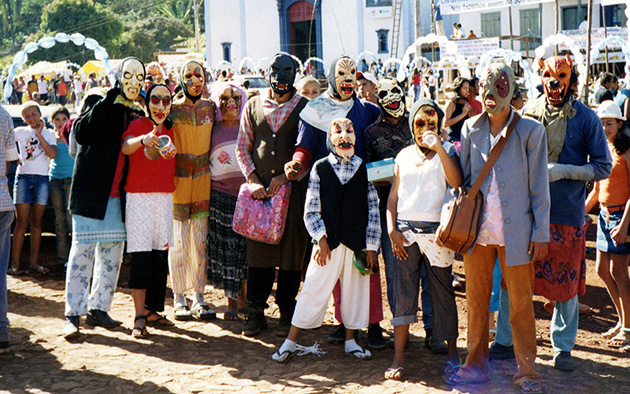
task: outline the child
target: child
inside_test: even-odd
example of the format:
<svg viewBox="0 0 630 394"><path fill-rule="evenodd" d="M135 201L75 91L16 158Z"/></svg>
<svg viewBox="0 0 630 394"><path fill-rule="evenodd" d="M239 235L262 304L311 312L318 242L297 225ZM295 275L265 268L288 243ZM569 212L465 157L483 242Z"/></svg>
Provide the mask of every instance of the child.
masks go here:
<svg viewBox="0 0 630 394"><path fill-rule="evenodd" d="M170 89L165 84L154 84L148 89L146 104L148 117L142 117L131 123L123 135L122 152L129 156L129 171L125 188L127 192L126 211L127 248L132 257L129 286L132 290L135 312L134 327L132 331L132 337L144 337L148 335L146 324L165 327L173 326L172 322L158 313L164 311L164 304L168 271L168 250L173 241L173 201L172 194L174 190L175 154L174 148L162 156L155 149L160 143L160 137L167 136L173 141L172 122L166 118L170 115L172 99ZM145 153L145 147L157 154L155 159L149 159L153 155Z"/></svg>
<svg viewBox="0 0 630 394"><path fill-rule="evenodd" d="M627 242L628 228L630 221L630 181L629 177L630 161L630 137L626 132L625 122L626 118L622 116L620 109L612 100L602 101L597 112L603 124L611 155L613 159L613 168L610 177L596 183L594 188L587 198L585 209L587 214L599 200L600 210L597 232L597 268L598 274L604 282L618 314L619 322L603 335L609 347L630 349L630 280L628 274L628 264L630 260L630 243Z"/></svg>
<svg viewBox="0 0 630 394"><path fill-rule="evenodd" d="M32 102L26 102L23 107L21 114L28 126L19 127L15 129L15 137L19 147L20 155L14 187L14 203L16 207L17 219L14 232L12 254L12 265L7 272L14 275L19 272L20 264L20 256L26 230L29 224L29 216L31 229L30 242L30 259L29 270L45 275L49 273L49 269L38 263L38 256L40 247L42 219L49 195L48 160L56 157L57 152L55 135L53 131L45 128L38 103Z"/></svg>
<svg viewBox="0 0 630 394"><path fill-rule="evenodd" d="M387 224L395 259L395 272L391 283L394 287L392 308L393 316L395 355L391 366L385 373L385 379L402 380L404 373L404 352L410 324L418 321L417 317L420 274L423 265L427 272L432 299L432 307L434 314L433 339L446 340L448 345L448 362L447 369L451 370L459 366L456 343L458 332L457 310L451 275L454 252L435 244L435 233L439 224L442 206L447 194L448 186L456 188L462 184L462 175L456 150L452 144L442 141L438 135L443 114L435 102L429 99L421 99L414 104L409 117L409 125L413 131L415 144L403 149L397 156L394 176L387 206Z"/></svg>
<svg viewBox="0 0 630 394"><path fill-rule="evenodd" d="M72 218L68 206L71 182L74 165L74 159L70 156L69 149L62 134L62 129L65 123L69 120L70 116L69 112L66 108L61 107L52 114L52 120L55 127L57 154L55 158L50 161L50 168L49 172L50 182L50 196L54 210L55 216L55 225L57 256L58 265L67 265L69 251L71 238L70 234L72 226Z"/></svg>
<svg viewBox="0 0 630 394"><path fill-rule="evenodd" d="M307 98L307 99L311 100L317 97L321 94L321 86L318 80L311 76L307 76L302 78L297 82L296 87L300 95Z"/></svg>
<svg viewBox="0 0 630 394"><path fill-rule="evenodd" d="M294 313L289 334L281 347L271 358L280 364L288 361L297 351L296 339L301 329L313 329L322 325L329 298L338 279L341 283L341 309L346 330L345 353L364 360L373 358L371 353L357 344L354 337L354 330L368 327L369 318L369 276L364 276L353 265L353 253L367 248L367 267L372 270L378 266L377 253L381 235L377 193L372 183L367 181L367 170L362 160L354 154L356 139L352 122L345 118L336 118L331 123L327 144L330 154L315 163L311 172L307 194L304 218L306 227L313 240L317 242Z"/></svg>

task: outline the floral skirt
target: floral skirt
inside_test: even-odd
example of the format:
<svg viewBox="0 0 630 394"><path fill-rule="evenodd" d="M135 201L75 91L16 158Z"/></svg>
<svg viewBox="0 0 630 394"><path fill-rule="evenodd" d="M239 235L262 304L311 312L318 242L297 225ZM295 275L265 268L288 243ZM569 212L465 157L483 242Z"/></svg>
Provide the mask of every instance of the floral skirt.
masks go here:
<svg viewBox="0 0 630 394"><path fill-rule="evenodd" d="M584 295L586 290L586 263L585 240L586 226L572 226L550 223L550 240L548 253L542 260L534 261L535 275L535 283L534 290L536 294L543 296L553 301L564 302L569 300L577 294Z"/></svg>

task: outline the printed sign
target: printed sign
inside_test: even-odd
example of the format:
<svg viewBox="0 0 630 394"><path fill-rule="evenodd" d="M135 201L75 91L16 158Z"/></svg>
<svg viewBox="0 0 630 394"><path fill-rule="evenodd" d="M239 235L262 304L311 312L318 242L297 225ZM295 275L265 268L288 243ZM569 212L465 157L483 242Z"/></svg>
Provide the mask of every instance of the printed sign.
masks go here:
<svg viewBox="0 0 630 394"><path fill-rule="evenodd" d="M457 45L459 53L466 57L476 57L480 58L486 53L493 50L499 49L500 47L499 37L492 37L490 38L475 39L465 40L455 40L451 41ZM448 53L447 48L446 50L441 43L440 48L441 53Z"/></svg>
<svg viewBox="0 0 630 394"><path fill-rule="evenodd" d="M576 29L574 30L562 30L560 33L573 39L576 45L582 50L586 50L587 46L587 29ZM608 27L606 32L607 36L618 36L625 39L628 37L628 27ZM591 44L595 44L605 38L604 28L595 28L591 30ZM616 43L613 43L608 46L608 49L621 49L620 45ZM558 48L561 50L569 50L568 46L563 44Z"/></svg>
<svg viewBox="0 0 630 394"><path fill-rule="evenodd" d="M486 10L490 9L507 7L513 5L537 4L554 1L552 0L441 0L439 2L441 14L459 14L472 11Z"/></svg>

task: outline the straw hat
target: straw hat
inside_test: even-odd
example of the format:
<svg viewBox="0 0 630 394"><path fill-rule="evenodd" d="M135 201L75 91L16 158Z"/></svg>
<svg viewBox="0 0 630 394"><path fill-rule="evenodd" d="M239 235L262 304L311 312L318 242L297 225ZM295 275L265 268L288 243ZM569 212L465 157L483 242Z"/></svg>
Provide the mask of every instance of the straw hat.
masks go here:
<svg viewBox="0 0 630 394"><path fill-rule="evenodd" d="M626 118L622 114L620 108L614 101L610 100L604 100L599 106L597 110L597 114L600 119L609 118L617 119L619 120L626 121Z"/></svg>

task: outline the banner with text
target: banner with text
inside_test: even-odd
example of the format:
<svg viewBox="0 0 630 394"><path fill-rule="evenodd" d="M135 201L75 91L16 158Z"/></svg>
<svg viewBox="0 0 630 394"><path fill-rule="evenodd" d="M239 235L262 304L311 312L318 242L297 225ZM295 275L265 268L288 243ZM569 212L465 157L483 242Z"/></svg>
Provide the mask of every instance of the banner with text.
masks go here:
<svg viewBox="0 0 630 394"><path fill-rule="evenodd" d="M444 14L456 14L474 11L502 8L514 5L537 4L555 1L553 0L440 0L439 4L441 13Z"/></svg>
<svg viewBox="0 0 630 394"><path fill-rule="evenodd" d="M493 37L489 38L476 39L464 40L451 40L458 46L458 52L466 58L473 57L481 58L486 53L493 50L499 49L500 47L499 37ZM445 54L448 53L441 43L440 48L440 52Z"/></svg>
<svg viewBox="0 0 630 394"><path fill-rule="evenodd" d="M582 50L586 50L587 46L587 29L576 29L574 30L562 30L560 33L573 39L576 45ZM618 36L625 39L628 37L628 27L608 27L606 32L607 36ZM595 44L605 38L605 33L604 28L591 29L591 43ZM608 46L608 49L620 49L620 45L615 43ZM569 50L569 48L563 44L558 48L561 50Z"/></svg>

